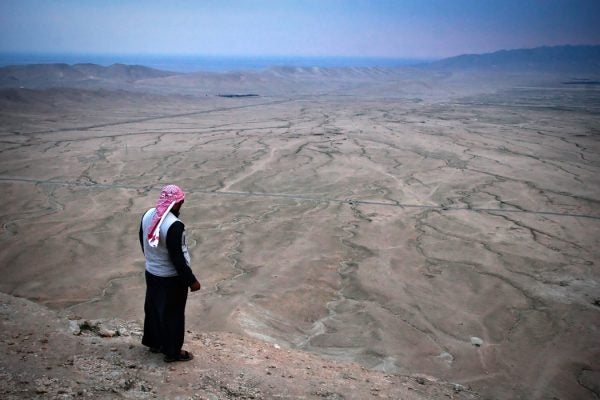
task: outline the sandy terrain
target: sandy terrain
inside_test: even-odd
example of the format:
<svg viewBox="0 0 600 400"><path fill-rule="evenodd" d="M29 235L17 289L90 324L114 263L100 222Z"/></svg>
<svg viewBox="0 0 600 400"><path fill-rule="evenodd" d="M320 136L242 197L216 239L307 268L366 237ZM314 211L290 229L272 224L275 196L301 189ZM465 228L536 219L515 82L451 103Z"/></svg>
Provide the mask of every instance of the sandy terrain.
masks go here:
<svg viewBox="0 0 600 400"><path fill-rule="evenodd" d="M324 83L300 90L249 98L195 97L104 91L10 89L0 95L0 163L2 243L0 292L27 298L56 310L61 318L142 321L143 261L137 237L139 218L154 202L162 185L175 182L188 192L182 215L188 232L195 271L204 289L189 296L187 326L207 337L227 332L267 346L298 350L342 362L353 362L391 376L420 375L462 385L487 399L596 399L600 394L600 271L600 88L563 86L558 79L523 84L474 81L433 75L424 81L402 76L386 85L387 78L328 91ZM159 79L156 87L185 85L170 77ZM370 394L401 396L394 391Z"/></svg>

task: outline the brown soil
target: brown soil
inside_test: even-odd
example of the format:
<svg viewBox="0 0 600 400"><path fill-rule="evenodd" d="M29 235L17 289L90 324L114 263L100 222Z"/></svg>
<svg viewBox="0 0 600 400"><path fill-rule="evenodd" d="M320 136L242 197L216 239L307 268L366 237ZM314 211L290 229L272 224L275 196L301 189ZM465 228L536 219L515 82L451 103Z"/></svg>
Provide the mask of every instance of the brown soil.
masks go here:
<svg viewBox="0 0 600 400"><path fill-rule="evenodd" d="M69 325L65 319L52 325L48 338L34 335L29 318L7 320L1 334L9 355L3 360L9 391L30 387L32 397L38 385L34 380L66 368L85 382L73 389L119 387L119 380L101 383L116 368L115 377L141 376L162 396L158 386L194 376L192 391L228 395L220 386L255 385L263 396L316 396L322 379L329 385L324 392L359 398L373 387L362 378L348 379L334 373L336 365L380 383L379 396L402 397L403 382L417 390L429 390L406 376L424 376L461 384L490 399L598 399L600 304L600 89L560 83L568 78L548 75L448 74L390 71L339 71L334 75L305 76L303 71L279 71L276 76L187 76L150 79L94 90L70 88L0 90L0 291L47 306L61 317L105 321L143 321L144 264L137 237L140 216L156 202L159 187L173 182L187 192L183 214L194 270L204 289L189 296L187 308L188 347L199 356L193 363L176 365L171 372L159 358L142 351L137 337L100 338L86 331L80 336L58 334L58 343L41 347ZM285 360L271 368L258 349ZM123 382L123 396L142 392L141 386ZM218 98L226 93L259 93L260 97ZM137 368L113 367L119 362L135 361ZM103 388L93 396L114 396ZM59 367L75 354L73 366ZM55 387L71 387L61 380Z"/></svg>

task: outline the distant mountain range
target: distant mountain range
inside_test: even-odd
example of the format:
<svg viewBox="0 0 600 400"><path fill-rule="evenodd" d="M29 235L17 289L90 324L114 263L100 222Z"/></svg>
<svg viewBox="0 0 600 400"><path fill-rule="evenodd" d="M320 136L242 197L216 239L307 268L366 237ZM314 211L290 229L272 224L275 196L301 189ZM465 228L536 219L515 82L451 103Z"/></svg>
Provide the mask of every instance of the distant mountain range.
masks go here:
<svg viewBox="0 0 600 400"><path fill-rule="evenodd" d="M131 83L141 79L149 79L165 77L176 74L170 72L158 70L138 65L134 65L114 64L107 67L94 64L30 64L28 65L13 65L0 68L0 86L5 87L10 86L14 87L23 84L38 86L60 85L62 83L68 83L78 82L83 84L101 81L110 81L122 83Z"/></svg>
<svg viewBox="0 0 600 400"><path fill-rule="evenodd" d="M554 72L575 72L600 73L600 46L568 46L541 47L529 49L503 50L492 53L482 54L468 54L444 59L428 64L430 68L453 70L472 70L476 69L487 70L493 69L500 70L529 72L533 71Z"/></svg>
<svg viewBox="0 0 600 400"><path fill-rule="evenodd" d="M26 88L39 89L57 87L74 87L82 89L110 89L160 88L167 91L176 86L183 91L196 87L236 93L244 88L243 94L248 90L268 89L274 84L297 82L316 85L320 82L366 82L400 80L409 75L413 77L425 74L442 74L462 72L504 73L513 74L557 73L563 75L569 74L577 78L585 78L585 83L600 81L600 46L558 46L528 49L504 50L487 54L458 56L412 67L351 67L335 68L309 67L276 67L260 71L246 71L223 73L201 71L187 74L159 70L139 65L114 64L109 66L102 66L95 64L37 64L5 66L0 68L0 88Z"/></svg>

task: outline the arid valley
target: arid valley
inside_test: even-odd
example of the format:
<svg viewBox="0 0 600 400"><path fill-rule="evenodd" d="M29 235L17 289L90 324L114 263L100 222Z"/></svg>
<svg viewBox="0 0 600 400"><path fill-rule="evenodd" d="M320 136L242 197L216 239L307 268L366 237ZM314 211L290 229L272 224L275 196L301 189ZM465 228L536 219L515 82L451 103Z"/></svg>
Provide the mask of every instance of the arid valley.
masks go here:
<svg viewBox="0 0 600 400"><path fill-rule="evenodd" d="M69 81L62 66L63 85L39 83L10 85L6 74L0 77L0 166L2 243L0 291L10 296L32 300L69 326L68 320L121 320L139 324L143 321L144 263L137 235L142 213L154 205L161 186L174 182L187 192L182 214L190 244L193 269L204 288L189 295L186 316L190 335L235 335L252 343L347 365L378 376L420 377L465 389L435 393L439 398L542 399L598 399L600 391L600 85L564 83L579 76L555 73L508 73L423 69L336 69L284 68L249 74L196 74ZM328 392L285 392L285 385L274 384L273 393L266 385L254 398L365 398L341 386ZM36 352L17 357L17 345L3 347L11 356L0 362L4 376L44 358ZM373 397L406 398L399 392L380 389L366 393ZM9 317L4 313L2 336L8 336ZM15 388L4 388L6 395L19 396ZM215 391L213 398L237 398ZM119 397L136 398L122 389ZM194 352L202 360L200 345Z"/></svg>

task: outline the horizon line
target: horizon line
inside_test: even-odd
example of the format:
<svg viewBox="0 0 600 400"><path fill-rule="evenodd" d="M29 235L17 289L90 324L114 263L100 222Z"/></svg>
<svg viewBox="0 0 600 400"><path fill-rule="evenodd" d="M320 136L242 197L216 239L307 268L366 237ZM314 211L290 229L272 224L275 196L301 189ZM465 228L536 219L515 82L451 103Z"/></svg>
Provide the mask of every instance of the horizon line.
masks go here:
<svg viewBox="0 0 600 400"><path fill-rule="evenodd" d="M430 61L467 55L477 55L492 54L497 52L519 50L529 50L545 48L570 47L600 47L600 44L568 44L554 45L550 44L548 45L542 45L525 47L505 48L500 48L495 50L482 52L464 52L451 55L443 56L379 55L350 55L322 54L318 55L304 54L232 54L202 53L178 53L124 52L112 52L62 51L20 50L0 50L0 55L35 55L58 56L100 56L123 57L131 56L140 57L176 57L187 58L195 57L218 58L253 58L257 59L268 58L279 58L283 59L287 58L312 59L328 58L349 59L376 59L399 60L426 60Z"/></svg>
<svg viewBox="0 0 600 400"><path fill-rule="evenodd" d="M435 60L444 58L446 57L422 56L424 57L411 56L367 55L308 55L300 54L296 55L282 54L204 54L200 53L196 54L190 53L125 53L89 52L55 51L10 51L0 50L0 55L34 55L57 56L96 56L125 57L129 56L144 57L170 57L193 58L197 57L216 58L249 58L266 59L270 58L291 59L297 58L306 59L335 58L342 59L376 59L399 60Z"/></svg>

